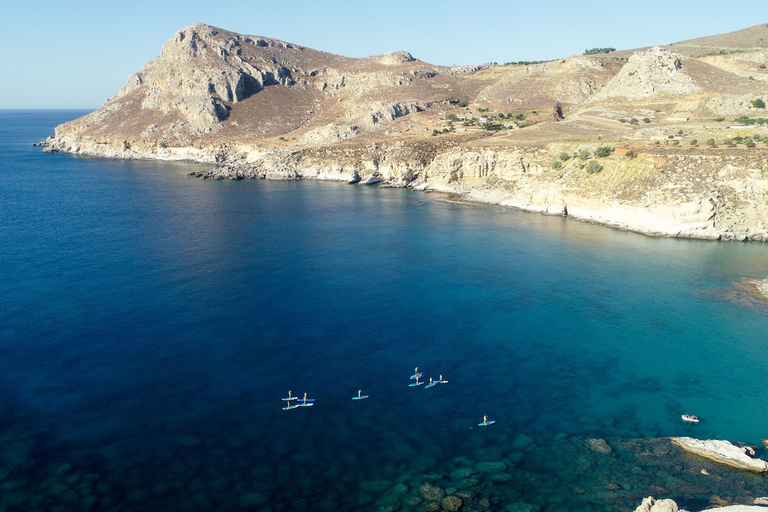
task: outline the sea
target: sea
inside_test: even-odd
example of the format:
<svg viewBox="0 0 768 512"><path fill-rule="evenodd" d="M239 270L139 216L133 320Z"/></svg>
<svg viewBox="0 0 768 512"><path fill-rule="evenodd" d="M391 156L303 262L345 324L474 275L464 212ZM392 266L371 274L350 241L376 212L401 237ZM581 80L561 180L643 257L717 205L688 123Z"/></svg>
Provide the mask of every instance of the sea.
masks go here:
<svg viewBox="0 0 768 512"><path fill-rule="evenodd" d="M731 469L685 453L670 443L669 436L728 440L758 447L758 455L767 456L760 439L768 437L768 306L754 295L749 281L768 278L768 244L654 238L570 220L468 202L446 194L318 181L206 180L189 176L211 166L189 163L95 159L44 152L33 144L53 134L54 127L86 111L0 111L0 511L426 511L593 512L634 510L646 496L672 500L692 511L723 503L747 503L768 493L766 477ZM697 425L680 420L685 413L699 416Z"/></svg>

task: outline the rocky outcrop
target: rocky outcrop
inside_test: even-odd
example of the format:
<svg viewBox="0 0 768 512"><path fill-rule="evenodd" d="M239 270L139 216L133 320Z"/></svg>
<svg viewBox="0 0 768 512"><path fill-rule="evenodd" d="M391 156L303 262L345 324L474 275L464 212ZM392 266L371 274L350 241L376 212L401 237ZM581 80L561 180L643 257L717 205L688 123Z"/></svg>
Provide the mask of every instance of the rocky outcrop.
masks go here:
<svg viewBox="0 0 768 512"><path fill-rule="evenodd" d="M746 447L738 447L727 441L713 440L699 440L688 437L677 437L671 438L672 442L687 451L701 456L713 461L739 469L760 473L768 472L768 462L750 455Z"/></svg>
<svg viewBox="0 0 768 512"><path fill-rule="evenodd" d="M679 54L660 47L655 47L645 51L636 52L614 78L600 91L588 100L592 103L617 98L633 100L646 100L655 96L681 97L699 92L701 90L684 70L683 57Z"/></svg>
<svg viewBox="0 0 768 512"><path fill-rule="evenodd" d="M641 505L636 508L634 512L687 512L679 508L676 502L670 499L656 500L652 497L643 498ZM757 512L765 509L761 506L739 505L728 505L726 506L717 506L718 512Z"/></svg>

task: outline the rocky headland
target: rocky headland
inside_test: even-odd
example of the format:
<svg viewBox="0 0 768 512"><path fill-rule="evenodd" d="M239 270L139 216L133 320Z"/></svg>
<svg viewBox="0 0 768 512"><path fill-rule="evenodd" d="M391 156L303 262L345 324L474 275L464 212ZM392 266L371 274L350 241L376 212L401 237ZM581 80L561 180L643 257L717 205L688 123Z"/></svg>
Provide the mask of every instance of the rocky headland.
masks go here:
<svg viewBox="0 0 768 512"><path fill-rule="evenodd" d="M467 199L580 220L651 235L722 240L768 240L768 138L765 124L732 128L737 117L758 118L766 111L760 106L767 79L768 25L759 25L735 33L651 48L571 57L546 63L452 68L427 64L402 51L361 59L345 58L266 37L241 35L199 23L178 32L143 70L130 77L125 87L97 111L58 127L54 136L45 141L46 150L107 158L185 160L210 164L212 169L195 174L206 179L317 179L445 192Z"/></svg>

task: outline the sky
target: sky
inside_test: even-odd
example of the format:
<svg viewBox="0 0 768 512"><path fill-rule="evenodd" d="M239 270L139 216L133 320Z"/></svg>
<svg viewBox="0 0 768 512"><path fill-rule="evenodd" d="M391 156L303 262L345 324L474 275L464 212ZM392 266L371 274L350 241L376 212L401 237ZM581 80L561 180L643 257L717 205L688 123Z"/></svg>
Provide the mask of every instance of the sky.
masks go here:
<svg viewBox="0 0 768 512"><path fill-rule="evenodd" d="M133 0L129 1L7 0L0 15L0 109L55 108L98 108L104 101L118 93L130 75L141 70L146 63L158 55L163 44L181 28L200 22L239 33L272 37L311 48L350 57L363 57L398 50L408 51L418 59L436 65L457 65L528 60L547 60L581 54L589 47L614 47L620 50L675 42L738 30L768 21L768 4L764 1L743 0L732 6L704 0L586 1L486 0L473 2L448 0L367 2L341 0L216 2L212 0Z"/></svg>

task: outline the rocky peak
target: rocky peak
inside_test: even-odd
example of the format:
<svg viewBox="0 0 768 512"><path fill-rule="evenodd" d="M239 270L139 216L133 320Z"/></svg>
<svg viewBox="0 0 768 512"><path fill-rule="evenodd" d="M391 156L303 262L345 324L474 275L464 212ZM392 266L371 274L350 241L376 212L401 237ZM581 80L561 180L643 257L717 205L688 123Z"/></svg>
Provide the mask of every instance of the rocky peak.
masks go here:
<svg viewBox="0 0 768 512"><path fill-rule="evenodd" d="M695 84L690 76L684 71L683 58L680 54L660 47L654 47L647 50L636 52L616 75L600 92L593 97L591 101L599 101L611 98L624 98L634 100L646 99L659 95L676 95L681 96L698 92L700 88Z"/></svg>

